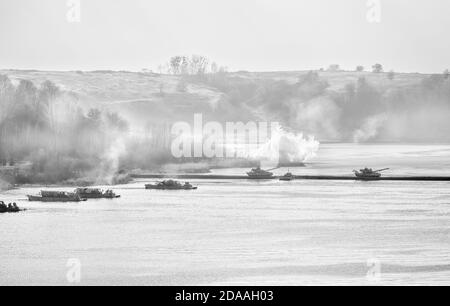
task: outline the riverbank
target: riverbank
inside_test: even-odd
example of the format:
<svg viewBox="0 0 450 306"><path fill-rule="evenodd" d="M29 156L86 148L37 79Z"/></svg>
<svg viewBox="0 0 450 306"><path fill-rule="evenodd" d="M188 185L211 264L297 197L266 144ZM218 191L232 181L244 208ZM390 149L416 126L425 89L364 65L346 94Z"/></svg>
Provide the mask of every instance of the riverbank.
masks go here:
<svg viewBox="0 0 450 306"><path fill-rule="evenodd" d="M11 190L9 189L18 188L51 186L74 187L85 187L95 185L109 185L126 184L132 181L133 179L127 172L121 172L109 177L94 177L84 176L76 177L60 181L49 180L44 177L46 176L39 174L37 175L33 173L24 171L21 169L16 168L14 169L8 169L8 171L3 171L6 169L0 169L0 191Z"/></svg>

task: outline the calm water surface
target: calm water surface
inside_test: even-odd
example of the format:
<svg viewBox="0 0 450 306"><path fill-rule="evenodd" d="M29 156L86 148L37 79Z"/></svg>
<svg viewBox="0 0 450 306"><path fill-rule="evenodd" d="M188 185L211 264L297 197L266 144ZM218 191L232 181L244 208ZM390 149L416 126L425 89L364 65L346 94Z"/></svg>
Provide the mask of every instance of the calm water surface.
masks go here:
<svg viewBox="0 0 450 306"><path fill-rule="evenodd" d="M31 203L26 201L26 194L38 193L41 188L26 188L0 193L0 200L16 202L29 210L25 213L0 215L0 285L29 284L70 285L66 278L68 260L74 258L81 262L81 284L90 285L100 284L113 285L139 284L154 285L336 285L393 285L402 284L450 285L450 182L373 182L329 181L259 182L249 181L201 180L192 182L200 186L197 191L159 191L142 189L148 181L142 180L128 185L114 186L123 198L115 200L93 200L79 204L47 203ZM450 175L450 145L323 145L317 157L305 168L290 169L296 174L350 174L352 169L367 166L393 169L385 175ZM369 273L368 261L379 262L379 274ZM227 169L214 172L240 174L247 169ZM288 169L279 169L281 174Z"/></svg>

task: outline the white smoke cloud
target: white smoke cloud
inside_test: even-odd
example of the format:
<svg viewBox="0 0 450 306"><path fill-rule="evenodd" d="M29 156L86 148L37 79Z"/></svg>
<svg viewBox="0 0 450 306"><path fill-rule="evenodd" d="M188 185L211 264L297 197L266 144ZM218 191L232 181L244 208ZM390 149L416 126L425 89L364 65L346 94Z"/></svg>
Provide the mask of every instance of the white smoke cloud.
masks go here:
<svg viewBox="0 0 450 306"><path fill-rule="evenodd" d="M368 141L374 138L378 135L379 131L379 130L387 120L388 118L387 114L380 114L367 118L361 128L357 130L353 133L353 141L357 143L362 142Z"/></svg>
<svg viewBox="0 0 450 306"><path fill-rule="evenodd" d="M105 153L102 158L102 162L99 167L99 172L96 184L113 184L115 176L116 176L119 170L120 158L125 155L127 151L126 146L124 139L119 137L112 143L110 147Z"/></svg>
<svg viewBox="0 0 450 306"><path fill-rule="evenodd" d="M263 167L276 167L280 164L291 163L303 163L315 156L321 144L312 137L305 138L302 133L287 132L281 127L279 126L272 130L270 140L261 146L252 154L252 158L260 160Z"/></svg>
<svg viewBox="0 0 450 306"><path fill-rule="evenodd" d="M300 130L313 133L320 139L334 140L339 139L341 136L339 132L339 120L341 113L340 109L333 100L327 97L318 97L298 105L298 109L295 120L297 128Z"/></svg>

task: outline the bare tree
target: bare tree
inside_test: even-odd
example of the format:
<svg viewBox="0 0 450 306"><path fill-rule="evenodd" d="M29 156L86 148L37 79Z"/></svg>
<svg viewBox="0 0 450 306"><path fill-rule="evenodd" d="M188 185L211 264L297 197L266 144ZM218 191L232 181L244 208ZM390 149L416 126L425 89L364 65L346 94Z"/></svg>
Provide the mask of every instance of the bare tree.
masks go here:
<svg viewBox="0 0 450 306"><path fill-rule="evenodd" d="M39 97L35 106L36 112L40 110L46 110L48 114L41 114L46 115L52 126L54 129L55 121L55 108L54 104L57 98L60 94L60 90L55 84L50 81L45 81L41 86L39 90Z"/></svg>
<svg viewBox="0 0 450 306"><path fill-rule="evenodd" d="M13 98L15 90L15 89L10 79L5 75L0 75L0 126L4 120L9 116L11 110Z"/></svg>
<svg viewBox="0 0 450 306"><path fill-rule="evenodd" d="M6 126L5 122L11 115L14 99L15 88L8 76L4 75L0 75L0 166L4 166L7 164L8 148L7 141L8 143L7 135Z"/></svg>
<svg viewBox="0 0 450 306"><path fill-rule="evenodd" d="M175 56L171 58L169 62L170 68L172 73L176 75L180 74L181 69L181 65L183 61L183 57L181 56Z"/></svg>
<svg viewBox="0 0 450 306"><path fill-rule="evenodd" d="M193 55L191 58L191 74L196 75L204 75L207 71L209 61L206 57L198 55Z"/></svg>

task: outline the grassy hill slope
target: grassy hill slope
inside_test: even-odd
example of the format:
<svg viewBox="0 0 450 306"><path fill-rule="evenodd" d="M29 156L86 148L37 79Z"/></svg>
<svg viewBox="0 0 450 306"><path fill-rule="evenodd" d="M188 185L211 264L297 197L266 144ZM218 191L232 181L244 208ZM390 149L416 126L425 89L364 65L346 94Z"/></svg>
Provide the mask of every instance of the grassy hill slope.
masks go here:
<svg viewBox="0 0 450 306"><path fill-rule="evenodd" d="M0 70L0 74L8 75L14 83L26 78L36 84L49 80L62 89L82 107L87 108L93 107L120 113L134 126L168 123L181 120L191 121L194 113L202 113L207 120L227 121L245 121L256 120L279 121L285 126L315 136L321 140L340 141L447 141L446 132L449 127L440 115L450 113L445 101L450 99L446 92L449 82L443 83L429 75L416 73L396 73L391 79L387 73L354 72L344 71L334 72L318 71L313 74L308 71L264 72L233 72L201 77L165 75L150 73L102 71L80 72ZM429 127L439 135L430 136L427 129L425 109L431 109L433 120L440 123ZM422 131L410 131L409 125L417 125ZM401 114L415 119L411 121ZM443 87L435 90L434 85ZM431 79L430 84L423 83Z"/></svg>

